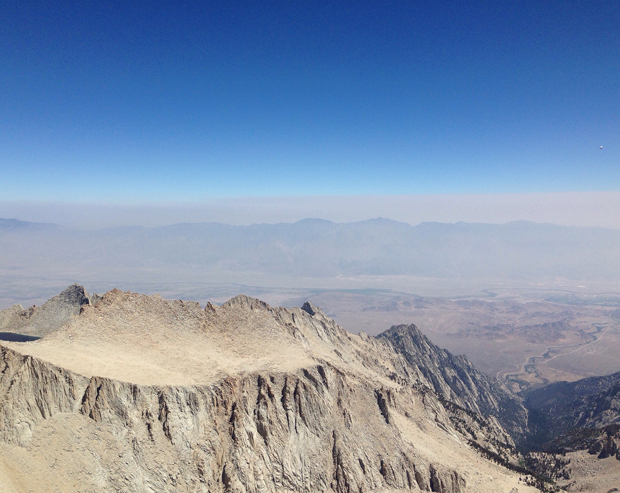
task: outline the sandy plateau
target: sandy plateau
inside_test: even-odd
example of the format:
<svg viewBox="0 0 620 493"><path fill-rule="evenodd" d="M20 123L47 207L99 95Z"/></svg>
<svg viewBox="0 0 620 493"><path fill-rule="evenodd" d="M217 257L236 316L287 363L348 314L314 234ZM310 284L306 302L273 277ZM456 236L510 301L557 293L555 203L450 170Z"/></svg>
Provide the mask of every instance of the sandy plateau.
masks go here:
<svg viewBox="0 0 620 493"><path fill-rule="evenodd" d="M236 298L222 308L209 305L203 311L197 302L167 301L156 295L151 297L111 290L96 306L84 305L80 315L59 330L40 340L28 343L5 343L23 354L31 355L88 377L99 376L145 385L180 385L209 384L228 375L265 370L289 371L313 364L308 349L297 343L294 336L282 330L281 320L253 307L261 305L260 301L247 298ZM234 307L245 302L251 307L246 318L242 319ZM286 315L290 324L296 314L281 310L280 314Z"/></svg>

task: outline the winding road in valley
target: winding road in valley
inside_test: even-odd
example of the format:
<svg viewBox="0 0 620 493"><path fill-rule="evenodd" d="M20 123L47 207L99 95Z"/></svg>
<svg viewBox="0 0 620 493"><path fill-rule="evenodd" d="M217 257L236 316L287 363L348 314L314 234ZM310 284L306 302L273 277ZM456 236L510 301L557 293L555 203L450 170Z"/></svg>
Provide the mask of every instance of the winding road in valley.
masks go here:
<svg viewBox="0 0 620 493"><path fill-rule="evenodd" d="M524 381L521 377L525 374L534 373L539 380L545 384L549 383L548 379L542 376L536 367L543 364L549 368L548 363L559 357L568 356L582 350L595 343L601 341L604 336L612 327L608 326L604 327L599 324L593 324L596 330L586 334L593 338L588 343L575 345L576 344L549 346L541 356L528 356L525 361L521 364L516 372L498 371L495 377L499 380L501 379L518 383L523 383ZM570 352L560 352L552 356L550 355L555 351L565 349L575 347Z"/></svg>

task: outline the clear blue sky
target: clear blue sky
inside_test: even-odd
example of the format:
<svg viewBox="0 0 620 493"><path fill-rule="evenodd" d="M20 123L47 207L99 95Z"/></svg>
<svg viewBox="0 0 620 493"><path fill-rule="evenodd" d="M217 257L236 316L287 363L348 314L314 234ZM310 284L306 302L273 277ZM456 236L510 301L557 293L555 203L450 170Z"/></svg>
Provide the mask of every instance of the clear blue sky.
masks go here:
<svg viewBox="0 0 620 493"><path fill-rule="evenodd" d="M620 190L620 1L475 2L219 1L205 2L103 1L0 2L0 200L113 201L196 201L216 197L307 195L484 193Z"/></svg>

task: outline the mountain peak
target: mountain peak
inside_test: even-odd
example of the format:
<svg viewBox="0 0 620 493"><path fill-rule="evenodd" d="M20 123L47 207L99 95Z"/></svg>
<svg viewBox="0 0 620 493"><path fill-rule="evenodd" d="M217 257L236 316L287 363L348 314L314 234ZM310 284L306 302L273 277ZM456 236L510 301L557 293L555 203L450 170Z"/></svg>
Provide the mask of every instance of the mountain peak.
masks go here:
<svg viewBox="0 0 620 493"><path fill-rule="evenodd" d="M445 399L455 403L468 410L487 416L494 416L516 439L521 439L527 426L527 413L520 400L514 397L495 380L475 368L464 355L456 356L446 350L434 345L414 324L394 326L376 337L390 345L397 353L401 354L410 365L419 370L437 393Z"/></svg>
<svg viewBox="0 0 620 493"><path fill-rule="evenodd" d="M301 309L307 313L311 316L315 316L318 312L319 313L323 314L323 312L317 307L308 301L307 301L302 305Z"/></svg>
<svg viewBox="0 0 620 493"><path fill-rule="evenodd" d="M0 311L0 325L2 331L42 337L56 331L73 318L80 314L83 306L92 304L90 296L82 286L74 283L39 307L34 306L24 311L19 305L8 310Z"/></svg>
<svg viewBox="0 0 620 493"><path fill-rule="evenodd" d="M224 308L248 308L254 310L254 309L267 310L272 308L266 303L256 298L251 297L244 294L240 294L232 298L225 302L222 306Z"/></svg>

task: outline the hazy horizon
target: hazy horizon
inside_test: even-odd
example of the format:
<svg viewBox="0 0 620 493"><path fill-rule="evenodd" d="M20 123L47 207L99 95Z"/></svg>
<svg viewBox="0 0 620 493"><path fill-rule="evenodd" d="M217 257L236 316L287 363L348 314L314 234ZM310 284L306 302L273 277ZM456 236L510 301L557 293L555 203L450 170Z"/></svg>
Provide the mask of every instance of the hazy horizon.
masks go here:
<svg viewBox="0 0 620 493"><path fill-rule="evenodd" d="M384 217L414 226L423 222L501 224L519 220L566 226L590 226L620 230L620 68L617 55L620 36L620 3L609 1L494 2L489 0L422 2L331 1L133 2L110 0L89 2L3 1L0 40L4 71L0 86L0 217L96 230L116 226L216 222L235 225L293 223L306 218L319 218L343 224ZM41 237L6 233L2 245L4 291L20 290L19 280L29 274L28 290L45 283L44 270L59 284L67 280L130 284L159 276L167 282L204 280L211 255L221 260L219 281L272 286L280 282L269 277L244 276L225 265L242 265L247 259L230 257L231 249L221 243L213 252L192 243L185 252L205 268L195 268L182 257L181 237L166 238L167 245L144 237L135 251L129 238L112 238L102 247L94 234ZM312 276L312 255L322 262L322 249L303 250L318 239L304 233L304 243L289 237L286 249L277 235L260 248L237 253L251 256L261 252L286 267L288 248L300 273ZM371 257L392 275L398 268L395 252L411 264L419 261L397 233L398 249L388 242ZM587 278L589 258L572 249L575 261L560 250L561 265L542 266L546 276L576 269ZM594 270L604 277L607 258L616 259L617 246L611 239L605 252L591 238L575 238L585 249L598 248ZM541 263L532 251L552 261L551 253L538 244L514 263ZM448 245L455 264L471 275L467 251ZM369 273L374 269L357 242L343 237L341 249L353 248ZM437 248L427 244L429 272L441 272ZM339 276L336 263L348 260L330 244L334 264L324 271ZM510 263L494 245L487 244L504 273ZM480 269L488 267L477 246L469 244ZM381 287L380 278L364 279L365 287ZM303 278L290 278L286 285L307 283ZM343 282L337 277L325 280L325 286Z"/></svg>
<svg viewBox="0 0 620 493"><path fill-rule="evenodd" d="M288 222L294 222L308 218L317 218L342 223L360 221L382 217L414 225L426 222L454 223L459 222L499 224L515 221L528 221L569 226L602 227L613 229L620 229L620 192L567 192L561 193L513 194L480 194L361 196L269 197L226 198L194 203L79 203L16 201L0 201L0 218L34 222L53 223L90 229L119 226L159 226L189 222L218 222L235 225Z"/></svg>

